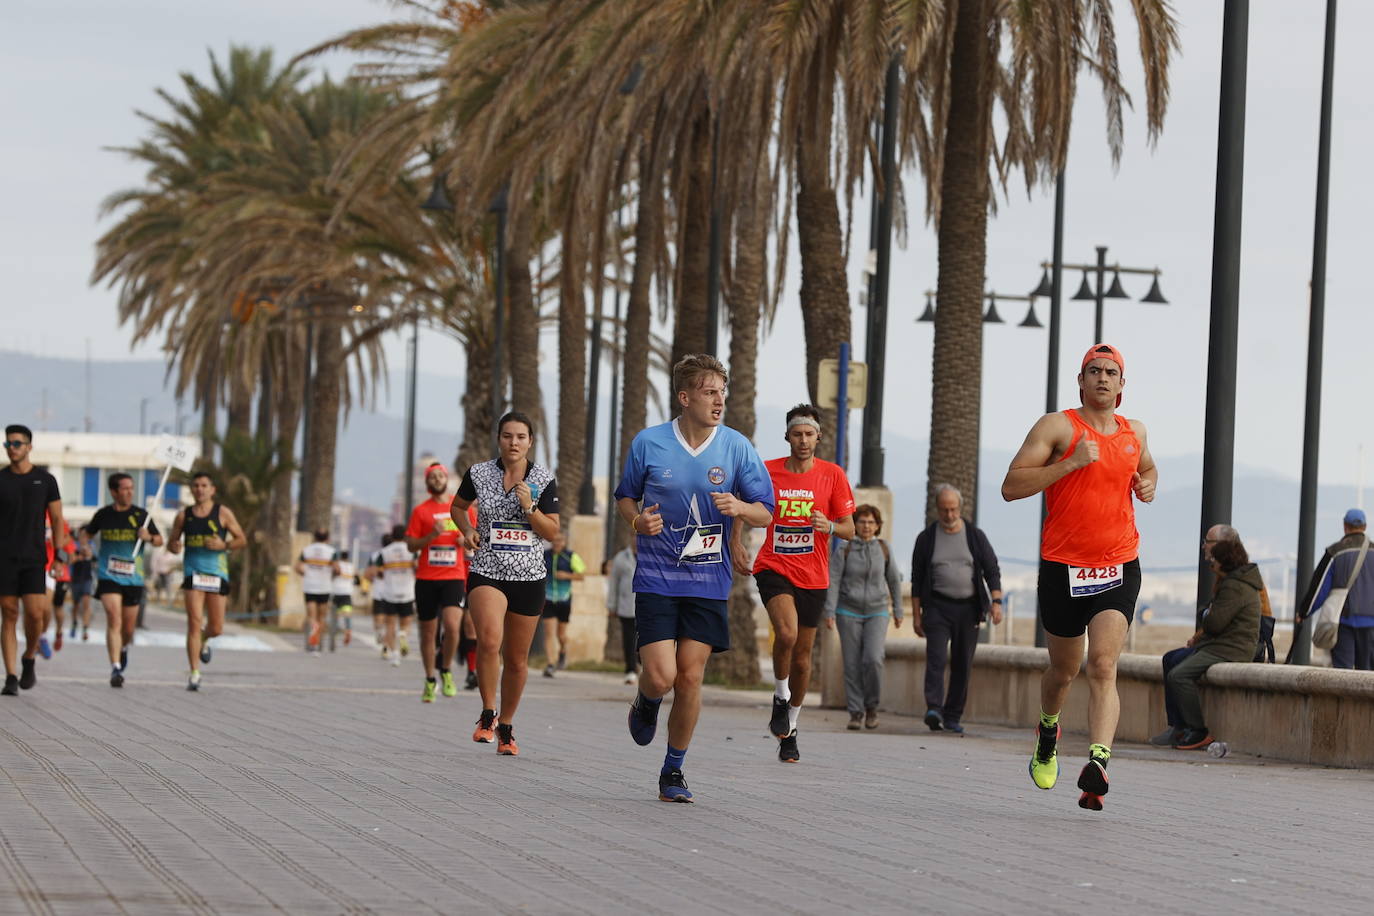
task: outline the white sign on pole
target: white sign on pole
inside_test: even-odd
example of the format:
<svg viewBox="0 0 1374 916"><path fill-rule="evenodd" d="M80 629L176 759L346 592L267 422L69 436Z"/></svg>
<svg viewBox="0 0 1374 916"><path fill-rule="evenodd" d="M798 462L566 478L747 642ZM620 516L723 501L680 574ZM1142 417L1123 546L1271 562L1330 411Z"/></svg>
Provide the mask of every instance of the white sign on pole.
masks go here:
<svg viewBox="0 0 1374 916"><path fill-rule="evenodd" d="M164 463L181 471L188 472L192 469L194 462L198 456L198 451L193 440L184 439L170 435L163 435L160 439L153 454Z"/></svg>

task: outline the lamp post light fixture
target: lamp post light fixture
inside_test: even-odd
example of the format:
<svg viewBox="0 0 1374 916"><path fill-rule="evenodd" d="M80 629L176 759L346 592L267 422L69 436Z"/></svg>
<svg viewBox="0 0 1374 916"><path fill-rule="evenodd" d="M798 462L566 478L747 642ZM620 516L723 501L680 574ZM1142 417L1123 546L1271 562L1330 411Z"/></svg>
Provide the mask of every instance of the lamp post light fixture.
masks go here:
<svg viewBox="0 0 1374 916"><path fill-rule="evenodd" d="M1094 344L1104 341L1103 326L1103 312L1105 300L1130 298L1121 285L1120 274L1151 275L1153 279L1150 289L1139 301L1152 304L1169 304L1160 291L1159 283L1160 269L1132 267L1106 263L1107 247L1096 246L1096 262L1089 264L1060 264L1061 269L1075 269L1083 272L1079 291L1071 298L1078 301L1095 301ZM1052 285L1049 272L1054 265L1050 262L1042 262L1042 279L1032 295L1049 297ZM1106 286L1106 274L1109 270L1113 274L1110 287ZM1089 279L1090 273L1095 275L1095 286Z"/></svg>

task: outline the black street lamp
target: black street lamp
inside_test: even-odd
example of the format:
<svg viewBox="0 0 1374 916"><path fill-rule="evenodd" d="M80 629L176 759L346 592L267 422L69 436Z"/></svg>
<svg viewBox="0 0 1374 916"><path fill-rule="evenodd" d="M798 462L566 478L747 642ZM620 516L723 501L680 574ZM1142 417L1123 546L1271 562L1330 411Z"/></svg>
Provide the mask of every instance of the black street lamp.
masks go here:
<svg viewBox="0 0 1374 916"><path fill-rule="evenodd" d="M1297 590L1294 606L1306 592L1305 585L1314 563L1321 403L1330 159L1333 74L1336 31L1336 0L1327 0L1323 72L1320 109L1317 181L1310 302L1306 392L1297 561L1295 580ZM1307 628L1298 628L1295 623L1290 660L1296 664L1309 664L1311 647Z"/></svg>
<svg viewBox="0 0 1374 916"><path fill-rule="evenodd" d="M1169 304L1160 292L1158 279L1161 272L1158 268L1146 268L1126 267L1119 264L1107 265L1106 260L1107 247L1096 246L1096 261L1091 264L1061 264L1061 269L1077 269L1082 271L1082 280L1079 291L1073 296L1074 301L1095 301L1094 344L1104 341L1103 322L1104 303L1106 299L1126 299L1130 298L1121 286L1120 274L1152 275L1153 281L1150 290L1139 301L1154 304ZM1051 283L1048 272L1054 265L1050 262L1042 262L1042 280L1036 291L1037 295L1048 295ZM1110 288L1105 285L1106 273L1109 269L1112 273L1112 282ZM1089 272L1095 275L1096 285L1089 282Z"/></svg>

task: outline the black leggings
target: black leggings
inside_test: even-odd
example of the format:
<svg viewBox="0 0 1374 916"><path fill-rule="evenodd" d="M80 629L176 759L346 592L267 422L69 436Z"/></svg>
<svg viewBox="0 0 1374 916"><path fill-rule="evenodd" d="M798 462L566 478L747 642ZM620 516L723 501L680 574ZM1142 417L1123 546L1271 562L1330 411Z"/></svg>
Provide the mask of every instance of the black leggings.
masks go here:
<svg viewBox="0 0 1374 916"><path fill-rule="evenodd" d="M625 657L625 673L635 673L636 669L637 653L635 619L631 617L618 617L621 628L621 634L622 650Z"/></svg>

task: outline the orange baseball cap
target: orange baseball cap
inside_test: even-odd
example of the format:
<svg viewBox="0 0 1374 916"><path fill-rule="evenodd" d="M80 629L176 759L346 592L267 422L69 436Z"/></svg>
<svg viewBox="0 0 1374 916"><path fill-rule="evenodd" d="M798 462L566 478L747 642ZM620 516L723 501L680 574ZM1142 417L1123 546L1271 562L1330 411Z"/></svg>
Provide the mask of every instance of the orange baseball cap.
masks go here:
<svg viewBox="0 0 1374 916"><path fill-rule="evenodd" d="M1090 362L1096 359L1106 359L1117 363L1123 379L1125 369L1123 357L1118 349L1105 343L1101 343L1091 347L1083 357L1080 367L1080 375ZM1120 406L1122 398L1119 393L1116 399L1116 405ZM1082 392L1080 388L1080 402L1082 402Z"/></svg>

